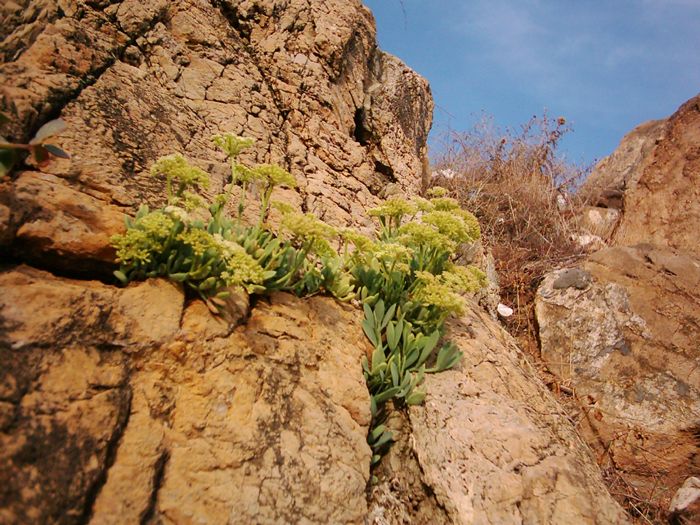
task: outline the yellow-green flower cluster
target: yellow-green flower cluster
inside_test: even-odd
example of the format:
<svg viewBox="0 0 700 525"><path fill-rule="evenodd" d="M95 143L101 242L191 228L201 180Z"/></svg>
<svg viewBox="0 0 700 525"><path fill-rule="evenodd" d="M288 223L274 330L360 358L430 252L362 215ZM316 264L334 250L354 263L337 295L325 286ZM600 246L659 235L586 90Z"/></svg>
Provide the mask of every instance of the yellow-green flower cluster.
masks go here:
<svg viewBox="0 0 700 525"><path fill-rule="evenodd" d="M214 240L213 236L205 230L194 228L184 231L178 235L177 240L190 247L195 256L203 256L209 249L213 248L218 251L218 247Z"/></svg>
<svg viewBox="0 0 700 525"><path fill-rule="evenodd" d="M236 243L225 239L221 235L215 234L213 237L214 241L221 251L221 255L225 262L226 268L221 274L221 278L225 281L227 286L243 286L250 292L256 285L260 285L264 281L265 273L259 263L248 254L243 247Z"/></svg>
<svg viewBox="0 0 700 525"><path fill-rule="evenodd" d="M262 182L266 185L279 186L286 186L294 189L297 185L295 178L288 172L279 166L266 164L262 164L250 170L254 178Z"/></svg>
<svg viewBox="0 0 700 525"><path fill-rule="evenodd" d="M112 245L116 248L118 261L123 264L139 263L144 264L151 262L151 255L160 251L171 233L175 224L174 220L170 215L159 211L149 213L140 219L122 235L114 235L111 239Z"/></svg>
<svg viewBox="0 0 700 525"><path fill-rule="evenodd" d="M457 293L462 293L475 292L484 287L487 280L485 273L478 268L473 266L462 266L453 264L439 276L441 281Z"/></svg>
<svg viewBox="0 0 700 525"><path fill-rule="evenodd" d="M265 164L250 168L237 163L234 167L235 178L237 182L254 183L258 183L265 187L286 186L294 189L297 185L295 178L289 172L278 166Z"/></svg>
<svg viewBox="0 0 700 525"><path fill-rule="evenodd" d="M390 242L385 242L379 244L373 255L378 260L387 268L391 271L399 271L406 273L410 273L410 263L413 256L413 250L402 244Z"/></svg>
<svg viewBox="0 0 700 525"><path fill-rule="evenodd" d="M481 232L479 223L477 218L471 213L461 208L456 208L453 212L461 218L465 226L467 234L468 240L467 242L473 242L477 240L481 237Z"/></svg>
<svg viewBox="0 0 700 525"><path fill-rule="evenodd" d="M197 194L189 191L184 191L181 196L181 197L177 199L177 202L181 204L186 210L191 211L201 208L205 207L205 200Z"/></svg>
<svg viewBox="0 0 700 525"><path fill-rule="evenodd" d="M332 256L336 254L328 241L336 236L337 232L333 227L320 220L314 215L310 213L304 214L294 212L283 216L280 226L280 230L291 238L320 256Z"/></svg>
<svg viewBox="0 0 700 525"><path fill-rule="evenodd" d="M213 143L227 154L228 157L237 157L241 152L249 147L254 143L254 139L240 136L239 136L229 132L215 135L212 138Z"/></svg>
<svg viewBox="0 0 700 525"><path fill-rule="evenodd" d="M201 169L191 165L187 161L181 154L174 154L162 157L155 162L150 171L152 176L165 175L168 180L177 180L183 186L188 186L206 188L209 186L209 177L207 173Z"/></svg>
<svg viewBox="0 0 700 525"><path fill-rule="evenodd" d="M398 231L400 242L409 246L420 247L422 246L441 251L454 251L456 245L450 238L443 234L435 227L429 224L414 222L409 222L400 227Z"/></svg>
<svg viewBox="0 0 700 525"><path fill-rule="evenodd" d="M448 190L442 187L436 186L431 188L427 191L427 195L430 197L443 197L447 195L448 194Z"/></svg>
<svg viewBox="0 0 700 525"><path fill-rule="evenodd" d="M461 214L456 213L457 209L452 211L434 211L427 214L422 218L424 223L434 226L439 232L457 244L474 241L474 239L471 235L471 231L469 227L465 222Z"/></svg>
<svg viewBox="0 0 700 525"><path fill-rule="evenodd" d="M451 287L433 274L429 272L416 272L418 283L412 295L412 299L427 306L434 306L446 313L463 314L465 302L463 298L453 291Z"/></svg>
<svg viewBox="0 0 700 525"><path fill-rule="evenodd" d="M435 210L442 211L449 211L453 210L460 209L460 206L457 200L449 197L441 197L439 198L434 198L430 200Z"/></svg>
<svg viewBox="0 0 700 525"><path fill-rule="evenodd" d="M185 224L189 223L189 215L186 209L176 206L172 205L168 205L162 210L173 218Z"/></svg>
<svg viewBox="0 0 700 525"><path fill-rule="evenodd" d="M411 202L413 203L417 210L423 212L427 212L432 211L435 207L432 201L418 196L413 198Z"/></svg>
<svg viewBox="0 0 700 525"><path fill-rule="evenodd" d="M418 209L416 205L401 198L393 198L385 201L384 203L377 207L369 210L369 215L376 217L401 217L405 215L414 215L417 213Z"/></svg>
<svg viewBox="0 0 700 525"><path fill-rule="evenodd" d="M344 242L353 244L356 250L367 253L373 253L377 248L377 243L368 237L351 228L344 228L339 231L339 236Z"/></svg>

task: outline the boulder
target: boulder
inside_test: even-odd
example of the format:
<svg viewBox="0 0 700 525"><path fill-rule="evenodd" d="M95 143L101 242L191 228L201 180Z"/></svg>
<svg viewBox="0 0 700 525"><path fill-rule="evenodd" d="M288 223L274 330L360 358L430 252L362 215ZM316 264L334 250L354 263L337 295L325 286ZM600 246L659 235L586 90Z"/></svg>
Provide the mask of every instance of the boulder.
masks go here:
<svg viewBox="0 0 700 525"><path fill-rule="evenodd" d="M180 325L183 309L183 291L165 280L150 280L121 290L97 282L66 280L25 266L0 273L3 296L0 300L0 324L5 327L0 342L0 480L0 520L4 523L54 522L67 523L209 522L214 523L362 523L367 507L365 495L371 453L366 440L370 420L369 397L359 363L367 345L360 327L361 312L324 297L304 301L282 293L258 302L246 324L210 340L193 339L186 326L208 326L212 315L207 309L187 307L188 325Z"/></svg>
<svg viewBox="0 0 700 525"><path fill-rule="evenodd" d="M619 145L613 153L599 161L580 189L580 193L593 206L608 209L621 209L623 204L622 198L626 190L636 188L650 153L655 147L664 134L666 123L666 119L645 122L624 136Z"/></svg>
<svg viewBox="0 0 700 525"><path fill-rule="evenodd" d="M649 245L614 247L596 252L573 269L555 271L545 277L537 292L535 309L538 323L542 357L564 386L572 389L581 404L578 416L580 428L589 444L595 447L602 463L620 469L644 497L666 508L673 493L688 476L697 472L700 422L700 349L697 342L700 337L700 261L692 256Z"/></svg>
<svg viewBox="0 0 700 525"><path fill-rule="evenodd" d="M238 2L193 0L143 2L128 0L105 3L81 0L65 5L46 0L28 0L3 6L3 39L0 49L0 110L9 114L13 121L0 131L11 140L26 142L47 119L61 116L68 128L51 140L73 155L71 160L55 159L35 173L24 174L7 188L15 202L12 224L20 260L31 253L33 262L51 269L60 265L75 268L74 261L112 262L108 236L118 228L120 213L133 214L141 203L156 205L163 203L163 183L150 177L147 170L157 157L178 151L211 173L214 180L208 194L220 192L231 172L211 141L212 134L229 131L254 138L257 143L242 161L280 164L299 180L298 191L284 191L277 196L336 225L370 224L365 211L379 202L377 195L391 182L407 193L418 192L426 175L426 138L431 125L433 102L427 82L394 57L377 50L373 17L359 0L290 1L282 4L268 0ZM64 197L71 192L84 193L73 200L86 202L84 211L68 210ZM5 215L0 208L0 242L6 243ZM94 206L103 206L102 222L92 220Z"/></svg>
<svg viewBox="0 0 700 525"><path fill-rule="evenodd" d="M371 490L369 523L378 524L577 523L627 523L626 515L608 493L597 465L567 416L538 377L535 370L510 336L484 312L474 305L462 319L451 323L448 333L465 354L458 368L427 377L428 397L424 405L411 407L406 418L397 417L389 423L401 437L378 468L379 481Z"/></svg>
<svg viewBox="0 0 700 525"><path fill-rule="evenodd" d="M581 193L586 196L591 204L608 208L619 208L622 212L619 221L613 228L604 228L606 235L601 236L614 245L628 246L640 243L650 243L660 246L666 246L700 256L700 249L697 242L697 232L700 221L700 94L685 103L668 119L645 123L626 136L613 154L600 162L582 188Z"/></svg>

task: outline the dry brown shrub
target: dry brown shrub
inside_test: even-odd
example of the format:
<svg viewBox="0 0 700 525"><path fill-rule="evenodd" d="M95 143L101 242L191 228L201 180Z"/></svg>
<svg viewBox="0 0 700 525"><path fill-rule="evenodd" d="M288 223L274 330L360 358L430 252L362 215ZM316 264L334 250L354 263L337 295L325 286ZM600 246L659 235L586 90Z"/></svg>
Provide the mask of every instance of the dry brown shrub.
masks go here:
<svg viewBox="0 0 700 525"><path fill-rule="evenodd" d="M538 355L534 314L534 295L541 277L554 268L571 262L581 255L581 250L573 239L581 205L573 190L583 181L588 170L564 161L556 152L562 137L571 130L563 118L552 119L546 115L534 117L518 131L509 130L501 131L493 125L492 119L484 118L467 133L449 133L444 142L443 151L434 164L431 185L443 186L480 220L483 240L492 250L500 280L502 302L514 308L515 314L506 321L507 327L527 351Z"/></svg>

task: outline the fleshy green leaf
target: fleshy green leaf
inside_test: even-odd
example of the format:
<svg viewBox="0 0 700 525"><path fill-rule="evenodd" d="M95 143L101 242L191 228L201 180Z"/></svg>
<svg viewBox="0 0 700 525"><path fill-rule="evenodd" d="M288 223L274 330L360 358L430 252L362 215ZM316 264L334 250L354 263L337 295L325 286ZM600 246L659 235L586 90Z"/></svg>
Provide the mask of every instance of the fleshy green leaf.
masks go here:
<svg viewBox="0 0 700 525"><path fill-rule="evenodd" d="M59 147L52 144L44 144L43 146L50 154L60 158L69 159L71 158L70 154L69 154Z"/></svg>
<svg viewBox="0 0 700 525"><path fill-rule="evenodd" d="M385 363L385 355L382 346L376 346L372 354L372 370L373 372L377 370L381 364Z"/></svg>
<svg viewBox="0 0 700 525"><path fill-rule="evenodd" d="M127 284L129 280L126 274L120 270L114 270L113 275L123 284Z"/></svg>
<svg viewBox="0 0 700 525"><path fill-rule="evenodd" d="M407 396L405 400L406 404L411 405L417 405L421 404L424 400L426 396L426 392L418 390L414 390L411 394Z"/></svg>

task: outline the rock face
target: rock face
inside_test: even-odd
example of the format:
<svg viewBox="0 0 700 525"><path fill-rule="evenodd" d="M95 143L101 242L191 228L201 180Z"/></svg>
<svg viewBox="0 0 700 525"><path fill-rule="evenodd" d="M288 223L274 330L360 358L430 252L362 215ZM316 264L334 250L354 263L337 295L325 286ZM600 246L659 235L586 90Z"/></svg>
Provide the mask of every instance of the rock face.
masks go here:
<svg viewBox="0 0 700 525"><path fill-rule="evenodd" d="M1 134L15 141L27 141L45 120L61 115L69 127L55 141L74 156L71 161L55 160L42 170L41 178L28 173L0 192L0 204L13 211L11 217L3 220L2 242L24 258L31 252L36 263L45 255L47 268L62 263L77 271L76 260L89 268L93 260L111 260L107 239L117 227L119 213L132 213L142 201L151 204L162 202L161 184L148 176L148 168L157 157L179 151L214 175L211 193L220 192L229 171L209 139L214 133L230 131L255 138L257 143L244 161L280 164L297 177L301 187L281 198L336 225L369 223L364 210L377 204L377 194L390 182L411 193L421 188L426 164L426 141L432 118L433 103L427 82L394 58L377 50L372 15L358 0L278 1L185 0L144 2L132 0L114 2L25 0L4 4L0 68L1 110L13 116L13 124ZM63 217L50 195L62 196L78 191L86 209ZM107 209L100 222L91 220L90 210L97 206ZM61 237L48 239L47 235L56 229L60 222Z"/></svg>
<svg viewBox="0 0 700 525"><path fill-rule="evenodd" d="M700 473L700 438L700 376L699 317L700 253L696 237L700 222L700 95L686 102L668 119L644 123L625 137L615 152L599 163L581 190L593 206L586 208L581 224L588 235L596 238L601 249L572 269L561 270L546 276L537 293L536 308L542 356L564 385L572 387L580 405L577 410L583 436L598 452L600 461L621 475L640 499L667 510L672 496L686 478ZM557 286L573 272L584 276L579 286Z"/></svg>
<svg viewBox="0 0 700 525"><path fill-rule="evenodd" d="M622 209L622 198L625 191L636 187L648 157L664 134L667 120L654 120L642 124L623 137L617 149L610 155L599 162L583 185L580 191L592 204L602 208L613 209Z"/></svg>
<svg viewBox="0 0 700 525"><path fill-rule="evenodd" d="M108 240L141 203L162 204L161 184L148 176L149 165L160 155L179 151L213 175L212 195L227 182L228 168L209 140L213 133L231 131L258 140L243 161L279 163L297 176L300 188L276 196L334 224L367 225L366 210L388 191L414 193L422 186L432 102L427 83L396 59L377 50L371 13L356 0L180 0L176 1L20 0L0 5L1 109L14 119L0 133L15 141L27 141L45 121L61 116L69 126L55 141L73 156L41 166L27 164L0 184L0 521L4 523L400 523L523 523L621 523L625 516L604 489L601 477L585 446L510 339L476 308L452 330L466 357L461 369L428 378L429 402L405 414L400 442L384 463L370 497L369 398L359 361L368 350L359 311L322 297L300 300L284 294L253 298L234 293L224 317L213 317L202 302L186 297L179 285L155 279L117 289L109 280L114 254Z"/></svg>
<svg viewBox="0 0 700 525"><path fill-rule="evenodd" d="M561 408L537 377L535 372L509 335L476 306L464 317L450 326L449 333L465 354L459 368L429 377L426 382L429 395L425 405L410 408L407 420L393 422L405 436L408 429L412 434L394 446L379 470L381 482L371 490L370 523L380 524L583 523L625 523L627 518L607 492L597 466Z"/></svg>
<svg viewBox="0 0 700 525"><path fill-rule="evenodd" d="M146 281L122 290L95 282L60 279L26 266L0 273L3 297L0 301L0 317L4 327L0 349L3 390L0 435L0 520L4 523L201 523L361 523L366 511L365 488L368 481L370 449L366 443L369 420L369 396L358 364L366 344L359 327L360 313L324 297L303 301L281 293L257 304L245 325L210 328L204 333L194 328L216 320L197 301L187 306L182 325L184 297L179 287L162 280Z"/></svg>
<svg viewBox="0 0 700 525"><path fill-rule="evenodd" d="M622 208L623 212L616 227L605 232L611 244L627 246L642 243L649 243L669 247L700 256L700 249L697 242L697 230L700 223L700 94L685 103L672 116L665 120L649 122L640 126L624 138L617 150L598 164L583 189L594 204L608 208Z"/></svg>
<svg viewBox="0 0 700 525"><path fill-rule="evenodd" d="M697 342L700 337L700 260L647 245L632 247L615 247L596 252L575 269L557 271L547 276L538 290L536 308L543 359L564 384L572 387L583 404L580 425L589 443L597 448L603 463L621 468L644 497L665 504L686 477L699 471L700 379L700 353ZM582 277L575 282L566 277L574 273Z"/></svg>

